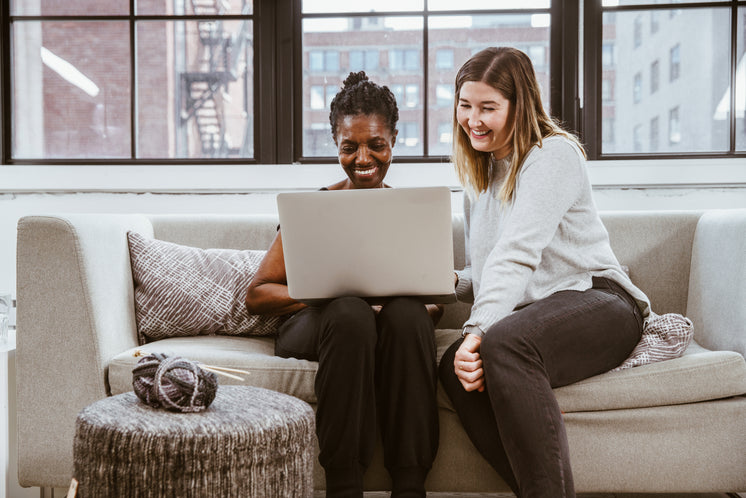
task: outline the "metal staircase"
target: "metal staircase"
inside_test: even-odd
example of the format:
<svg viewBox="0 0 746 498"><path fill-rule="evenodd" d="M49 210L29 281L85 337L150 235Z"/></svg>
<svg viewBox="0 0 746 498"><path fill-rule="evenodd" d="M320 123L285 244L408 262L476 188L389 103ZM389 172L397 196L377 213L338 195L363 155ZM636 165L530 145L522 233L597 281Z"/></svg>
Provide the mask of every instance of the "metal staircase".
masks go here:
<svg viewBox="0 0 746 498"><path fill-rule="evenodd" d="M188 127L190 122L194 122L201 144L202 157L241 157L246 151L239 147L234 147L226 129L225 106L230 99L228 92L230 84L237 81L241 75L238 73L241 56L249 41L248 37L250 23L245 20L241 22L238 30L234 33L227 32L219 16L225 13L229 7L224 0L190 0L195 15L214 16L203 21L197 21L199 40L198 60L192 65L199 70L191 72L186 71L181 74L182 102L181 123L182 127ZM244 3L242 14L248 14L250 6Z"/></svg>

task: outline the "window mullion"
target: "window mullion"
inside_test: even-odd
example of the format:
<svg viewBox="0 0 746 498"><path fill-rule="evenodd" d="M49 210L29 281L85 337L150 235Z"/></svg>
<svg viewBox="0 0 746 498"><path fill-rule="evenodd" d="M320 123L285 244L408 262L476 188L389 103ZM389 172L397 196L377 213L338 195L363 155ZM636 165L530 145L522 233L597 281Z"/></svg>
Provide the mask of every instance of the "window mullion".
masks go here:
<svg viewBox="0 0 746 498"><path fill-rule="evenodd" d="M734 0L731 8L730 31L730 63L729 86L731 90L729 97L729 104L730 108L729 117L729 153L735 153L737 139L736 135L737 121L736 96L737 92L736 81L736 77L738 61L738 38L737 34L738 26L738 3Z"/></svg>
<svg viewBox="0 0 746 498"><path fill-rule="evenodd" d="M601 128L600 83L602 76L601 51L603 34L601 4L600 0L584 0L583 14L584 24L583 28L584 48L583 76L584 82L583 89L583 107L581 113L582 122L580 129L582 141L585 146L589 159L598 159L601 153Z"/></svg>
<svg viewBox="0 0 746 498"><path fill-rule="evenodd" d="M130 0L129 15L129 30L130 52L130 154L130 158L133 162L137 160L138 127L137 126L137 100L138 96L137 75L137 46L135 16L135 4L136 0Z"/></svg>

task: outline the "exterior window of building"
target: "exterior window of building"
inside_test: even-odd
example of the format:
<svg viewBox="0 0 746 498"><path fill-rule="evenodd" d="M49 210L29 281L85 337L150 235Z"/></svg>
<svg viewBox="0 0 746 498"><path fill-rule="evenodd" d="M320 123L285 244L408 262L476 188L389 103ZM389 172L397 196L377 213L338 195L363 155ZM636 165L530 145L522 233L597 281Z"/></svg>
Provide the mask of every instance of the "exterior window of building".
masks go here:
<svg viewBox="0 0 746 498"><path fill-rule="evenodd" d="M436 84L436 107L446 107L451 108L454 104L454 89L453 85L445 84Z"/></svg>
<svg viewBox="0 0 746 498"><path fill-rule="evenodd" d="M404 49L395 49L389 51L389 66L392 71L418 71L421 67L420 59L418 50Z"/></svg>
<svg viewBox="0 0 746 498"><path fill-rule="evenodd" d="M329 72L339 72L340 68L340 59L338 51L324 51L324 71Z"/></svg>
<svg viewBox="0 0 746 498"><path fill-rule="evenodd" d="M615 55L614 47L614 43L604 42L602 48L602 65L604 68L611 67L615 66L615 60L614 53Z"/></svg>
<svg viewBox="0 0 746 498"><path fill-rule="evenodd" d="M418 122L406 121L404 122L400 122L398 126L399 132L397 136L397 143L402 147L407 148L414 148L418 147L420 140L420 126Z"/></svg>
<svg viewBox="0 0 746 498"><path fill-rule="evenodd" d="M378 69L379 61L379 54L378 50L351 50L349 53L349 70L354 72L361 71L374 71Z"/></svg>
<svg viewBox="0 0 746 498"><path fill-rule="evenodd" d="M451 122L447 122L438 124L438 142L443 145L450 148L452 142L453 126Z"/></svg>
<svg viewBox="0 0 746 498"><path fill-rule="evenodd" d="M656 152L659 147L659 119L657 115L650 120L650 152Z"/></svg>
<svg viewBox="0 0 746 498"><path fill-rule="evenodd" d="M642 35L643 27L642 16L639 15L635 17L634 21L633 48L639 48L642 44Z"/></svg>
<svg viewBox="0 0 746 498"><path fill-rule="evenodd" d="M681 126L679 112L679 107L675 107L669 111L669 143L672 145L677 145L681 142L682 138L681 131Z"/></svg>
<svg viewBox="0 0 746 498"><path fill-rule="evenodd" d="M653 94L657 92L659 87L660 67L659 61L655 59L652 63L650 67L650 93Z"/></svg>
<svg viewBox="0 0 746 498"><path fill-rule="evenodd" d="M324 86L315 85L310 87L310 105L311 109L324 109L326 105L325 92Z"/></svg>
<svg viewBox="0 0 746 498"><path fill-rule="evenodd" d="M669 81L673 82L679 78L680 72L681 61L680 56L680 44L676 44L675 46L670 49L670 62Z"/></svg>
<svg viewBox="0 0 746 498"><path fill-rule="evenodd" d="M308 55L309 59L308 66L310 71L317 72L322 72L324 69L324 64L325 60L323 51L310 51Z"/></svg>
<svg viewBox="0 0 746 498"><path fill-rule="evenodd" d="M631 156L704 153L716 155L743 151L743 141L739 142L737 131L743 129L745 106L732 97L732 87L739 96L738 67L732 67L732 60L744 67L744 46L739 33L746 32L746 19L741 8L735 33L731 28L731 19L736 10L730 6L703 6L703 2L669 2L660 0L644 4L630 1L616 7L605 1L600 8L601 41L596 41L598 62L587 58L585 68L590 75L601 71L603 79L586 79L587 87L594 88L594 97L585 100L593 102L601 118L601 126L614 126L613 134L586 126L584 131L590 157ZM640 46L635 50L637 26L648 17L661 21L655 36L640 36ZM616 93L613 100L608 99L608 78L623 90ZM613 64L609 64L608 46L616 47ZM587 123L593 123L592 114L584 114ZM652 139L667 132L668 139ZM660 123L653 128L654 119L659 116ZM638 130L641 123L645 133L643 137ZM646 100L648 92L656 98ZM669 12L675 10L677 15L670 17ZM586 47L592 42L586 37Z"/></svg>
<svg viewBox="0 0 746 498"><path fill-rule="evenodd" d="M414 108L418 107L419 103L419 85L415 84L407 84L405 88L405 94L404 105L408 108Z"/></svg>
<svg viewBox="0 0 746 498"><path fill-rule="evenodd" d="M608 78L604 78L602 81L602 102L608 102L613 100L613 90L612 92L613 85L612 80Z"/></svg>
<svg viewBox="0 0 746 498"><path fill-rule="evenodd" d="M641 100L642 90L642 77L641 73L634 74L633 87L633 102L638 104Z"/></svg>
<svg viewBox="0 0 746 498"><path fill-rule="evenodd" d="M436 64L435 62L436 69L442 69L444 70L453 69L455 64L454 57L454 49L437 49L436 52Z"/></svg>
<svg viewBox="0 0 746 498"><path fill-rule="evenodd" d="M660 28L659 13L658 11L650 11L650 34L654 34L658 32Z"/></svg>

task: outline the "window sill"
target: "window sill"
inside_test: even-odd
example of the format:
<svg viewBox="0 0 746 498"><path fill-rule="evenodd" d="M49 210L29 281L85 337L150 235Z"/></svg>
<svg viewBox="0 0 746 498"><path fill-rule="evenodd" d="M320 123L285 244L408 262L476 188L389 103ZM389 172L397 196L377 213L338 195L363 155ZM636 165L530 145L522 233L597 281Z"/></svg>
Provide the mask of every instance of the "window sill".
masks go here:
<svg viewBox="0 0 746 498"><path fill-rule="evenodd" d="M0 193L70 192L165 193L238 193L313 189L336 182L343 176L338 164L316 165L170 165L96 166L84 165L72 166L46 165L0 166ZM594 189L701 188L746 187L746 162L742 159L721 159L640 160L630 161L589 161L589 175ZM461 189L451 164L411 163L395 164L390 168L386 183L399 187L446 185L454 189Z"/></svg>

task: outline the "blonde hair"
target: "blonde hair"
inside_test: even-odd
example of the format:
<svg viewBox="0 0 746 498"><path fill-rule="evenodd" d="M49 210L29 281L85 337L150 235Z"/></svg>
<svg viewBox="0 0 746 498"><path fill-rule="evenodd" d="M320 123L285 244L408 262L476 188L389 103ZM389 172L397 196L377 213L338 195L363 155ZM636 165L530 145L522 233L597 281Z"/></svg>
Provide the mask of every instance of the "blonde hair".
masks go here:
<svg viewBox="0 0 746 498"><path fill-rule="evenodd" d="M503 97L510 101L514 108L514 115L512 135L512 151L508 173L499 193L499 198L504 202L512 200L515 190L517 176L526 156L534 145L542 146L542 139L554 136L563 136L575 143L582 152L583 148L575 136L565 131L547 114L542 105L540 88L531 61L525 53L510 47L490 47L479 52L470 58L458 71L455 82L453 118L453 151L452 158L458 178L463 186L478 195L489 187L490 179L491 152L481 152L474 149L471 145L468 134L462 129L457 120L457 112L461 87L466 82L484 82L500 92Z"/></svg>

